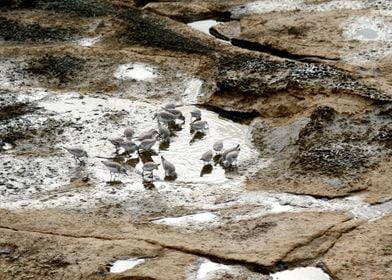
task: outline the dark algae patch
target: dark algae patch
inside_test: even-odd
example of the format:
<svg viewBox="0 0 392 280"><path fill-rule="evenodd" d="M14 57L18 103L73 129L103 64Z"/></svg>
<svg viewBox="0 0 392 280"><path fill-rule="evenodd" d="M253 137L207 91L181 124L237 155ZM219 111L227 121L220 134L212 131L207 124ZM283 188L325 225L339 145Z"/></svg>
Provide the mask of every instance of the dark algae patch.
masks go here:
<svg viewBox="0 0 392 280"><path fill-rule="evenodd" d="M0 17L0 40L21 42L28 41L36 42L55 41L65 41L70 39L76 35L77 31L73 29L69 29L49 27L42 27L41 25L34 23L30 24L22 23L2 17Z"/></svg>
<svg viewBox="0 0 392 280"><path fill-rule="evenodd" d="M325 175L336 176L353 176L363 169L380 160L392 151L385 144L391 135L390 127L387 123L392 121L391 119L380 118L376 113L370 113L356 116L350 115L338 114L334 109L325 106L316 108L311 115L308 124L300 131L297 143L298 147L298 151L294 160L290 166L296 172L313 172Z"/></svg>
<svg viewBox="0 0 392 280"><path fill-rule="evenodd" d="M26 70L29 73L33 75L46 77L48 80L53 79L59 83L66 83L71 81L75 79L77 75L83 68L86 62L84 59L79 58L68 55L62 55L58 56L50 55L46 55L36 59L31 60Z"/></svg>
<svg viewBox="0 0 392 280"><path fill-rule="evenodd" d="M104 0L37 0L2 0L0 3L0 9L6 10L15 9L35 9L48 10L61 13L65 13L69 15L88 17L103 16L107 15L116 11L111 4Z"/></svg>
<svg viewBox="0 0 392 280"><path fill-rule="evenodd" d="M273 95L279 92L293 91L302 92L304 88L312 88L313 93L338 93L340 92L353 94L374 100L387 101L392 101L391 96L384 94L377 89L363 83L349 73L326 65L315 63L305 63L292 60L287 60L281 61L268 58L254 57L246 55L239 55L230 57L225 55L219 58L217 84L220 93L227 91L236 92L240 94L245 93L250 93L258 95Z"/></svg>
<svg viewBox="0 0 392 280"><path fill-rule="evenodd" d="M183 35L176 32L168 27L162 19L149 13L135 9L131 9L121 15L122 19L129 25L121 35L125 42L130 43L137 44L171 50L195 53L208 53L214 50L211 46L206 45L193 38L188 38Z"/></svg>
<svg viewBox="0 0 392 280"><path fill-rule="evenodd" d="M64 13L69 13L73 15L80 16L88 17L103 16L113 13L115 10L111 4L106 1L102 0L63 0L53 1L47 0L45 1L37 1L37 7L47 10Z"/></svg>

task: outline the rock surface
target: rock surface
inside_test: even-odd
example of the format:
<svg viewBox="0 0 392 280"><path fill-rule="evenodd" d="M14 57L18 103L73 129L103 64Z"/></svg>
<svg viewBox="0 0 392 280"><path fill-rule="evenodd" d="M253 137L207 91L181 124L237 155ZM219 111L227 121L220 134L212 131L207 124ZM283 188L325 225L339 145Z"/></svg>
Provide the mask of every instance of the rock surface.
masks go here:
<svg viewBox="0 0 392 280"><path fill-rule="evenodd" d="M320 267L334 279L389 279L391 258L392 90L390 15L389 1L219 1L193 1L169 2L89 0L33 1L8 0L0 4L0 201L0 274L2 279L183 279L219 279L269 279L269 273L309 265ZM222 122L210 123L210 134L192 137L186 146L191 148L209 138L220 125L234 126L231 120L244 124L239 133L246 141L242 143L238 167L228 170L221 169L219 159L197 171L197 180L167 180L153 176L154 182L141 182L136 165L159 158L159 154L125 158L111 151L111 146L98 146L112 136L119 136L124 126L134 126L139 132L151 127L153 111L174 100L184 112L197 104L205 116L215 110ZM125 164L134 178L119 177L119 181L106 182L107 171L98 165L101 155ZM96 145L86 165L76 165L62 147L75 144ZM144 262L119 274L108 273L114 261L140 257ZM210 28L210 36L183 23L205 19L223 21ZM183 144L183 127L174 127L171 146ZM216 271L202 272L202 265L211 262ZM169 146L162 145L156 150L174 156ZM193 173L193 163L188 170L179 165L177 170ZM225 150L231 139L224 139ZM230 42L217 41L213 36Z"/></svg>

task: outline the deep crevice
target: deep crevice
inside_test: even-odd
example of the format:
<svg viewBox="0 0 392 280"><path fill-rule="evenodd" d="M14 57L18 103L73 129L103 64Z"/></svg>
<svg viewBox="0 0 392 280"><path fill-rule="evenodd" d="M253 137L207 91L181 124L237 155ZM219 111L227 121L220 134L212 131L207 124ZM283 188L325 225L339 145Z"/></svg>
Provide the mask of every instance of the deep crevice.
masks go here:
<svg viewBox="0 0 392 280"><path fill-rule="evenodd" d="M285 50L278 49L266 44L262 44L245 40L233 38L230 41L232 45L249 50L256 51L269 54L280 57L299 61L304 62L317 62L318 59L323 60L338 61L340 58L330 58L322 56L312 55L300 55L291 53ZM215 37L217 32L212 33ZM223 37L219 39L224 39Z"/></svg>
<svg viewBox="0 0 392 280"><path fill-rule="evenodd" d="M319 194L303 193L290 192L290 190L284 193L296 195L309 196L316 199L323 200L330 200L340 198L342 198L340 199L350 197L353 195L351 194L359 193L367 189L368 188L364 188L364 189L355 190L339 195L323 195Z"/></svg>
<svg viewBox="0 0 392 280"><path fill-rule="evenodd" d="M253 110L250 112L243 112L226 110L222 108L212 105L204 104L200 107L202 107L210 111L212 111L218 113L219 115L220 116L242 124L250 124L253 120L255 118L260 116L260 115L257 111Z"/></svg>
<svg viewBox="0 0 392 280"><path fill-rule="evenodd" d="M143 239L136 239L140 241L144 241L153 245L157 245L163 248L169 249L181 252L187 254L189 254L208 259L215 262L227 265L239 265L245 267L249 270L253 272L269 275L268 274L276 271L274 266L265 266L257 263L227 258L206 253L196 249L187 249L179 246L169 245L163 244L155 240Z"/></svg>

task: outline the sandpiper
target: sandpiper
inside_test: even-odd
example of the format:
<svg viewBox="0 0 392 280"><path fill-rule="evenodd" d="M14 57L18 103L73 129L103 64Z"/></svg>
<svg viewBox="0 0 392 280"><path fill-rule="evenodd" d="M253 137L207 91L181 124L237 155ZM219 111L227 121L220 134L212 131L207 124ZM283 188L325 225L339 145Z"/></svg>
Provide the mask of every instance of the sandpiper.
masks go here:
<svg viewBox="0 0 392 280"><path fill-rule="evenodd" d="M223 163L225 167L229 167L237 164L237 159L239 154L239 150L237 150L227 153L223 162Z"/></svg>
<svg viewBox="0 0 392 280"><path fill-rule="evenodd" d="M112 179L112 175L114 178L116 174L123 173L127 175L128 175L126 171L127 171L125 167L124 167L120 164L116 162L112 161L100 161L109 169L110 173L110 180Z"/></svg>
<svg viewBox="0 0 392 280"><path fill-rule="evenodd" d="M165 171L165 176L176 177L177 175L175 171L175 165L165 159L162 155L161 157L162 165Z"/></svg>
<svg viewBox="0 0 392 280"><path fill-rule="evenodd" d="M158 130L160 136L163 142L168 142L170 139L171 132L170 131L167 127L163 125L159 125Z"/></svg>
<svg viewBox="0 0 392 280"><path fill-rule="evenodd" d="M110 142L115 146L116 152L118 152L121 143L124 142L124 139L120 137L115 137L117 138L110 138L109 141Z"/></svg>
<svg viewBox="0 0 392 280"><path fill-rule="evenodd" d="M80 163L83 162L80 158L84 157L88 157L88 155L86 151L81 148L77 147L62 147L66 150L71 154L72 154L76 162L78 162L79 160Z"/></svg>
<svg viewBox="0 0 392 280"><path fill-rule="evenodd" d="M157 130L155 129L151 129L142 133L138 136L135 139L135 140L142 141L146 139L155 139L159 134Z"/></svg>
<svg viewBox="0 0 392 280"><path fill-rule="evenodd" d="M222 163L225 159L228 153L229 154L231 152L236 151L240 151L240 144L237 144L236 146L226 150L222 153L221 158Z"/></svg>
<svg viewBox="0 0 392 280"><path fill-rule="evenodd" d="M158 124L163 123L167 124L175 121L177 117L173 114L167 111L161 111L157 113L154 113L153 117L153 121L155 119L157 119Z"/></svg>
<svg viewBox="0 0 392 280"><path fill-rule="evenodd" d="M221 140L217 140L213 145L213 150L218 154L222 151L223 147L223 141Z"/></svg>
<svg viewBox="0 0 392 280"><path fill-rule="evenodd" d="M120 146L124 149L126 153L132 154L137 151L138 151L139 148L137 144L130 140L125 140L124 142L120 143Z"/></svg>
<svg viewBox="0 0 392 280"><path fill-rule="evenodd" d="M172 109L164 108L164 110L174 115L176 119L183 120L181 121L185 122L185 118L180 110L176 109Z"/></svg>
<svg viewBox="0 0 392 280"><path fill-rule="evenodd" d="M142 175L143 177L145 172L151 173L151 177L153 177L153 170L158 169L159 163L150 162L146 162L146 164L145 162L142 168Z"/></svg>
<svg viewBox="0 0 392 280"><path fill-rule="evenodd" d="M191 129L201 132L203 132L207 129L209 128L207 121L204 121L201 120L193 122L191 124Z"/></svg>
<svg viewBox="0 0 392 280"><path fill-rule="evenodd" d="M208 150L207 152L203 153L200 159L201 160L205 163L203 164L207 164L211 162L213 155L213 154L212 150Z"/></svg>
<svg viewBox="0 0 392 280"><path fill-rule="evenodd" d="M202 120L201 119L201 111L198 109L194 109L190 112L191 116L191 122L194 118L195 119L194 121Z"/></svg>
<svg viewBox="0 0 392 280"><path fill-rule="evenodd" d="M125 137L126 138L128 139L126 140L132 140L133 136L135 132L134 131L131 127L127 127L126 129L125 127L124 133L123 133Z"/></svg>
<svg viewBox="0 0 392 280"><path fill-rule="evenodd" d="M139 151L142 150L148 152L150 152L152 148L157 141L156 139L144 139L144 140L140 142L139 147Z"/></svg>

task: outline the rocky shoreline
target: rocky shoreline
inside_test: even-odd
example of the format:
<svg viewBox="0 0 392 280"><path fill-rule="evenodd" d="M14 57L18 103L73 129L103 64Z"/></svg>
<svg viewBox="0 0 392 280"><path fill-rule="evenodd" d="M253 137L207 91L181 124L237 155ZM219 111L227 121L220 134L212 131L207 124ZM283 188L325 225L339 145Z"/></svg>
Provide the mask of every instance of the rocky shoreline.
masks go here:
<svg viewBox="0 0 392 280"><path fill-rule="evenodd" d="M302 267L317 267L328 279L388 279L392 257L391 239L392 187L392 94L390 14L388 1L228 1L184 1L180 2L103 0L41 1L8 0L0 5L0 140L5 143L0 148L0 272L2 279L277 279L274 273ZM154 124L151 114L169 101L175 101L186 116L186 124L178 128L170 146L160 146L152 159L156 160L159 153L174 159L180 175L176 181L164 181L161 173L153 183L143 184L139 173L142 159L118 157L107 140L128 125L141 132ZM243 149L240 154L238 171L232 172L215 165L207 172L198 158L201 149L206 149L220 136L228 147L240 142ZM133 172L114 183L108 181L108 174L100 164L100 157L121 159ZM193 139L189 131L189 112L197 106L211 125L208 135ZM84 167L76 165L61 147L68 144L83 145L94 154ZM116 260L140 260L133 268L117 273L109 272ZM200 20L217 20L206 34L186 24Z"/></svg>

